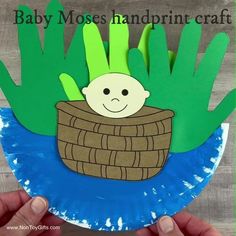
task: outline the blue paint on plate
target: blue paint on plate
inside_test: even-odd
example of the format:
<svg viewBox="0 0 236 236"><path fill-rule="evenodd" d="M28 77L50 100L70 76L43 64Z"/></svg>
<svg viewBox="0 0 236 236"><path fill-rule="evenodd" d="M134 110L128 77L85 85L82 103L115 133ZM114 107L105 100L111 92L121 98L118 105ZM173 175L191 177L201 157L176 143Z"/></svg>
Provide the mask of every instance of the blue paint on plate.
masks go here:
<svg viewBox="0 0 236 236"><path fill-rule="evenodd" d="M96 230L115 231L135 230L154 223L161 215L172 215L180 211L190 203L204 188L208 183L212 176L221 159L227 138L228 126L223 124L203 145L192 151L184 153L170 153L165 167L159 174L152 178L147 180L134 182L130 181L110 180L82 175L76 173L68 169L61 160L57 148L57 142L55 137L43 136L32 133L24 128L18 123L10 109L3 107L0 111L0 125L1 141L6 158L13 172L20 183L31 196L42 195L46 197L49 201L51 212L67 221L80 226Z"/></svg>

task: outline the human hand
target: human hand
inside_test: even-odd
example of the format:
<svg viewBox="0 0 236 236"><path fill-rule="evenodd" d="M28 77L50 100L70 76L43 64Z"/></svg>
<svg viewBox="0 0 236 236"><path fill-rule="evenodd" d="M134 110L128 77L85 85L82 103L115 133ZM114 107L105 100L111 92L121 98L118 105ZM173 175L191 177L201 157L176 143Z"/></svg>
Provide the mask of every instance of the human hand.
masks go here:
<svg viewBox="0 0 236 236"><path fill-rule="evenodd" d="M162 217L156 224L151 226L148 228L142 229L136 232L136 236L195 236L199 235L204 236L222 236L220 232L218 231L212 226L198 218L186 212L182 212L182 213L177 214L172 218L171 218L167 216Z"/></svg>
<svg viewBox="0 0 236 236"><path fill-rule="evenodd" d="M145 88L151 95L147 100L146 105L160 108L173 110L176 113L173 121L173 128L171 148L171 152L184 152L192 150L205 142L209 137L234 110L236 107L236 88L229 92L218 106L212 112L208 108L214 82L221 67L221 65L229 43L229 37L224 33L218 33L209 45L200 63L196 66L198 52L201 36L202 26L192 21L184 27L182 32L177 55L173 63L173 69L171 69L165 31L161 25L156 25L155 29L151 30L148 42L142 43L148 46L148 63L144 60L146 57L140 49L135 48L130 50L129 55L129 67L131 75L140 81Z"/></svg>
<svg viewBox="0 0 236 236"><path fill-rule="evenodd" d="M22 191L15 191L17 192L3 193L0 194L0 236L24 236L28 235L33 236L57 236L61 235L60 225L63 224L64 221L58 218L47 212L48 208L48 204L47 200L41 197L37 197L32 199L28 196L26 192Z"/></svg>

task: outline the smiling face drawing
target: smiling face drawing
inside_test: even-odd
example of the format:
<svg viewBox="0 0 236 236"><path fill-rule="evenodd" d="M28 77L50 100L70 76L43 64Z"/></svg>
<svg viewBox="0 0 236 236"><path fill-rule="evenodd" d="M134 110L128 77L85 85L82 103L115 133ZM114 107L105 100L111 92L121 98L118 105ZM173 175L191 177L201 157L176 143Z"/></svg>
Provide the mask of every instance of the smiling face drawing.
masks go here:
<svg viewBox="0 0 236 236"><path fill-rule="evenodd" d="M134 114L140 110L143 106L146 99L150 96L149 92L144 90L143 86L135 79L127 75L114 73L101 76L92 81L87 87L82 90L83 94L85 94L87 102L91 109L103 116L113 118L122 118L130 116Z"/></svg>

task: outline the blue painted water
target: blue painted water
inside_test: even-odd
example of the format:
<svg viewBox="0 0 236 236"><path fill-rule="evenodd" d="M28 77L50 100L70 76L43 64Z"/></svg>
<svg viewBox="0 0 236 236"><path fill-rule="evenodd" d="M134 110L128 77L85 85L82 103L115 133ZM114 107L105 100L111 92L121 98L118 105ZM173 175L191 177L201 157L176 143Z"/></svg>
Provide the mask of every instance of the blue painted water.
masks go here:
<svg viewBox="0 0 236 236"><path fill-rule="evenodd" d="M222 156L227 137L228 126L221 126L203 145L192 151L184 153L170 153L165 167L159 174L152 178L147 180L134 182L130 181L110 180L81 175L72 171L65 166L59 157L56 138L34 134L24 128L18 123L10 109L3 107L0 111L0 126L1 142L8 162L13 172L20 183L31 196L41 195L46 197L49 201L50 207L50 211L68 221L75 224L96 230L116 231L133 230L147 226L153 223L162 215L172 215L186 207L204 188L208 183L216 169Z"/></svg>

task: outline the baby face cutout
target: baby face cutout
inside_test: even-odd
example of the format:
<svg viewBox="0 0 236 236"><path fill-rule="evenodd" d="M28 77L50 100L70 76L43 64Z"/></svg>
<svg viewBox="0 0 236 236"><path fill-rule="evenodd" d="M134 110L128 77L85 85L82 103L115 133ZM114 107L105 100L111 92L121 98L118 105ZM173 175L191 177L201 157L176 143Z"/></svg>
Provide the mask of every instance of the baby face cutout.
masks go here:
<svg viewBox="0 0 236 236"><path fill-rule="evenodd" d="M150 95L136 79L127 75L115 73L103 75L97 78L90 83L88 87L84 88L82 91L86 98L88 105L97 113L103 116L113 118L122 118L130 116L134 114L140 110L143 106L147 97Z"/></svg>

